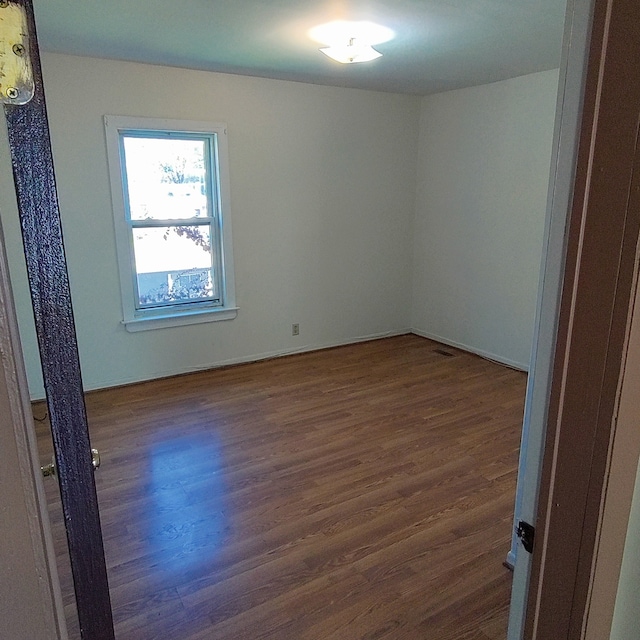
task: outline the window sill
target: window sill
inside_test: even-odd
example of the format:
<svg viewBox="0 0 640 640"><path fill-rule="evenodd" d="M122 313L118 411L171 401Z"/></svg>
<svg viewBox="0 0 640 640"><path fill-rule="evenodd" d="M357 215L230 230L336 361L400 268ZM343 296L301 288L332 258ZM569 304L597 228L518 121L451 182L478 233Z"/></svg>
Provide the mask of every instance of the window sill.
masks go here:
<svg viewBox="0 0 640 640"><path fill-rule="evenodd" d="M223 308L217 308L193 311L175 312L170 314L149 316L130 319L123 321L125 327L128 332L135 332L165 328L228 320L234 319L237 315L238 307L225 307Z"/></svg>

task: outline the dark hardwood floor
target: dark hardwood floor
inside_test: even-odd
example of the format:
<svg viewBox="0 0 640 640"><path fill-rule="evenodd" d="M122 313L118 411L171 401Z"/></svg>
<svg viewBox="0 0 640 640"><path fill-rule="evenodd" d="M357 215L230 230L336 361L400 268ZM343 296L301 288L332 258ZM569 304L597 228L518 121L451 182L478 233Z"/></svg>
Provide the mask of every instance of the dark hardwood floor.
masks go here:
<svg viewBox="0 0 640 640"><path fill-rule="evenodd" d="M101 450L102 465L96 474L117 640L393 640L505 640L512 574L502 566L510 544L517 461L526 379L525 374L413 335L408 335L87 394L92 444ZM46 480L71 638L79 638L56 482ZM45 405L34 404L42 460L51 449Z"/></svg>

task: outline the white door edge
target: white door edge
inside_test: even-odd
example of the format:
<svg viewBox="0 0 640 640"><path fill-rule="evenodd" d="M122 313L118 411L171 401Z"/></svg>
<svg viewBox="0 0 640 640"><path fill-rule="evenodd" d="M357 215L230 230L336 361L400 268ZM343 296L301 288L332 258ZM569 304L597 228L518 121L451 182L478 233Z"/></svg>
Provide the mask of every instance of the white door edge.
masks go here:
<svg viewBox="0 0 640 640"><path fill-rule="evenodd" d="M515 505L512 544L506 560L514 569L508 636L508 640L519 640L523 636L526 605L532 556L524 550L515 533L518 521L523 520L535 525L545 432L545 420L547 411L556 334L566 246L565 235L573 191L588 52L593 10L593 0L568 0L566 13L550 179L537 307L530 369L526 395Z"/></svg>

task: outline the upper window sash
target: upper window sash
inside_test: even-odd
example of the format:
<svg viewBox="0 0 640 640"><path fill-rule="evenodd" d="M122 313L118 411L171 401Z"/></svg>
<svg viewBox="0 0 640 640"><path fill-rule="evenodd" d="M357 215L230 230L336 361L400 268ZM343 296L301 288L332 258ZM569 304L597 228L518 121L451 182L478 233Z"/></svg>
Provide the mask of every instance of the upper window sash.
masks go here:
<svg viewBox="0 0 640 640"><path fill-rule="evenodd" d="M132 222L140 220L162 220L167 219L160 216L156 216L140 218L132 216L132 210L130 202L131 189L127 167L125 143L126 139L169 140L202 142L204 146L203 152L204 176L202 183L207 187L206 194L207 205L205 214L197 219L219 219L220 201L220 188L218 172L215 168L219 167L217 133L190 133L173 131L155 130L119 129L118 135L120 161L126 219ZM170 181L163 184L171 184Z"/></svg>

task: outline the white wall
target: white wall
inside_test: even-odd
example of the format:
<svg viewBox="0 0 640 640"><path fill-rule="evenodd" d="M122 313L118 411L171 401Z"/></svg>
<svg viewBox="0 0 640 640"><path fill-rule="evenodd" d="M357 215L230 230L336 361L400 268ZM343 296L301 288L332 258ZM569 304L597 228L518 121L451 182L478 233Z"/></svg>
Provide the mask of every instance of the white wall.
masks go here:
<svg viewBox="0 0 640 640"><path fill-rule="evenodd" d="M552 71L423 98L44 53L43 64L53 146L84 381L88 390L293 351L316 348L412 330L525 369L528 365L535 309L558 74ZM238 316L236 320L129 334L123 327L102 117L106 114L220 121L228 124ZM0 203L32 397L44 396L9 167L4 126L0 135ZM301 336L290 336L293 322L300 324Z"/></svg>
<svg viewBox="0 0 640 640"><path fill-rule="evenodd" d="M86 58L44 54L43 67L71 285L85 388L98 388L299 349L321 347L389 333L404 332L410 328L411 235L415 204L415 178L420 98ZM207 120L228 124L234 249L238 316L236 320L130 334L123 327L103 126L104 114ZM9 170L5 130L1 137L0 201L32 395L42 397L42 387ZM291 337L291 323L300 323L300 337Z"/></svg>
<svg viewBox="0 0 640 640"><path fill-rule="evenodd" d="M487 85L454 91L422 98L415 232L412 325L417 332L524 369L528 367L532 337L542 245L558 79L558 70L553 70Z"/></svg>

